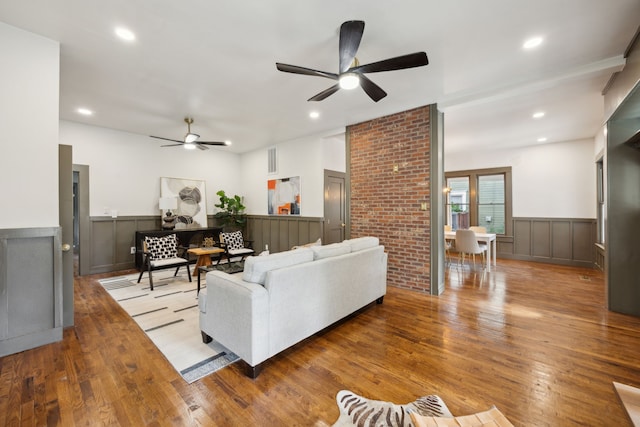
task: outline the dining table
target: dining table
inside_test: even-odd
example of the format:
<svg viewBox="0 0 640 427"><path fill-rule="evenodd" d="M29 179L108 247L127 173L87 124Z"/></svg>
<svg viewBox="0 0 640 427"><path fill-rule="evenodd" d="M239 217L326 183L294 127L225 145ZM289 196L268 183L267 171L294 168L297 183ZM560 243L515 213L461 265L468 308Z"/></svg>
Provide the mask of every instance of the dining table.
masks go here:
<svg viewBox="0 0 640 427"><path fill-rule="evenodd" d="M496 239L497 235L494 233L475 233L478 242L486 244L487 248L487 258L488 262L486 267L488 272L491 272L491 265L496 266L497 262L497 246ZM448 240L455 241L456 234L455 229L451 231L445 231L445 239Z"/></svg>

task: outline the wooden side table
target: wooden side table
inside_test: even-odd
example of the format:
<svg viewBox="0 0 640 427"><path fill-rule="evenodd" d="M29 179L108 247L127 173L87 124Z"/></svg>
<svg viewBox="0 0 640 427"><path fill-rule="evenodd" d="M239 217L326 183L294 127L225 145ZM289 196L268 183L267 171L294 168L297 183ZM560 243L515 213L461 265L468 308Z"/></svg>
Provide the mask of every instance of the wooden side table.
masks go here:
<svg viewBox="0 0 640 427"><path fill-rule="evenodd" d="M193 271L193 275L199 274L198 268L202 266L208 266L212 264L211 259L211 255L216 254L220 254L224 253L224 249L217 247L206 247L202 248L191 248L186 251L197 256L196 264Z"/></svg>

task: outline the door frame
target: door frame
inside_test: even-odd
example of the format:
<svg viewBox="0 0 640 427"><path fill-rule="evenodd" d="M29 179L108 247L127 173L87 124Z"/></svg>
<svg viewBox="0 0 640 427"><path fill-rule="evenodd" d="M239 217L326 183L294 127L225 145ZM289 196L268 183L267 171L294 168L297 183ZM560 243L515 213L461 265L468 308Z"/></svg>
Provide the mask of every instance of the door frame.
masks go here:
<svg viewBox="0 0 640 427"><path fill-rule="evenodd" d="M342 180L344 184L344 191L340 200L342 213L344 212L344 227L343 235L346 240L347 236L347 232L349 228L349 219L347 207L347 188L348 182L346 173L342 172L325 169L324 172L324 181L323 185L324 191L324 205L323 209L325 218L324 219L326 222L327 202L327 196L328 181L329 177L337 178ZM329 227L325 224L323 227L323 244L329 243L327 236L329 232Z"/></svg>
<svg viewBox="0 0 640 427"><path fill-rule="evenodd" d="M78 204L79 226L79 240L78 262L79 262L78 273L81 276L90 274L91 245L90 220L90 201L89 196L90 192L89 183L89 165L73 164L73 171L78 173L78 186L77 197L79 197Z"/></svg>

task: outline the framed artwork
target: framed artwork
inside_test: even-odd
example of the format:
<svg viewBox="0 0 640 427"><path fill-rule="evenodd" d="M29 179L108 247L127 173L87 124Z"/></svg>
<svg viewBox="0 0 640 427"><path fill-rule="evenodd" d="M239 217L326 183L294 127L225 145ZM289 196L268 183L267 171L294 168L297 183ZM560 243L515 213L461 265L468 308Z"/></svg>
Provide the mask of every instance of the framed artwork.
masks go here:
<svg viewBox="0 0 640 427"><path fill-rule="evenodd" d="M268 215L300 215L300 177L294 177L268 180Z"/></svg>
<svg viewBox="0 0 640 427"><path fill-rule="evenodd" d="M179 178L160 177L160 198L175 198L177 201L177 207L171 211L176 215L176 223L175 228L207 228L206 201L205 181ZM163 211L163 216L167 213Z"/></svg>

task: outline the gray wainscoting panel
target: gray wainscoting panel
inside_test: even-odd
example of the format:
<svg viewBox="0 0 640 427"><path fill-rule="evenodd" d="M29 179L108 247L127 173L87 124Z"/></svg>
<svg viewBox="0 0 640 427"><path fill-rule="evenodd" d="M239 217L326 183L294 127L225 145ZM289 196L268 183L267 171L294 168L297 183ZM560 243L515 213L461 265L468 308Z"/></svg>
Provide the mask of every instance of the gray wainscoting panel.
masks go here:
<svg viewBox="0 0 640 427"><path fill-rule="evenodd" d="M596 219L570 218L513 218L513 225L514 235L512 244L507 241L507 237L498 237L498 257L523 260L538 261L559 264L594 267L595 257Z"/></svg>
<svg viewBox="0 0 640 427"><path fill-rule="evenodd" d="M247 223L247 237L253 241L253 246L257 253L265 249L265 245L269 245L269 251L272 253L288 250L293 246L305 244L315 241L323 236L323 218L315 217L279 216L249 216Z"/></svg>
<svg viewBox="0 0 640 427"><path fill-rule="evenodd" d="M591 222L587 221L576 221L572 223L572 238L573 260L582 261L591 263L595 263L596 259L595 243L597 236L597 224L595 221Z"/></svg>
<svg viewBox="0 0 640 427"><path fill-rule="evenodd" d="M90 217L90 259L89 274L117 271L135 268L135 255L131 253L131 247L135 246L135 231L161 230L160 216L142 216L138 217L128 216L114 218L108 217Z"/></svg>
<svg viewBox="0 0 640 427"><path fill-rule="evenodd" d="M572 260L572 249L573 243L571 238L572 236L572 228L571 230L572 223L569 221L561 221L560 220L551 222L552 238L551 242L552 246L552 251L551 256L556 259Z"/></svg>
<svg viewBox="0 0 640 427"><path fill-rule="evenodd" d="M60 227L45 228L13 229L0 230L0 357L61 340L63 327L62 260L61 254Z"/></svg>
<svg viewBox="0 0 640 427"><path fill-rule="evenodd" d="M531 251L532 256L536 257L549 258L551 255L551 224L546 221L532 221L531 226L532 233L529 240L532 242Z"/></svg>
<svg viewBox="0 0 640 427"><path fill-rule="evenodd" d="M513 254L523 256L531 256L531 237L532 225L531 221L519 221L514 219L514 251ZM517 240L515 237L517 235Z"/></svg>

